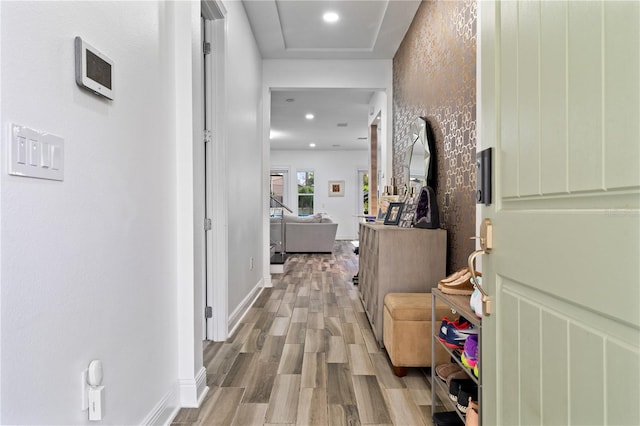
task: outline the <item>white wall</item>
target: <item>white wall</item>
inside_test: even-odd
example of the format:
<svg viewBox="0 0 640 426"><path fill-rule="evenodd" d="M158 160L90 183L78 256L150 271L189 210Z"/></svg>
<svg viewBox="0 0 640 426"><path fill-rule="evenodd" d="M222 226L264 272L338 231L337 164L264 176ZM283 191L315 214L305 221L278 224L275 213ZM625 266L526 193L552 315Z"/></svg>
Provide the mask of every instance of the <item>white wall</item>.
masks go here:
<svg viewBox="0 0 640 426"><path fill-rule="evenodd" d="M228 10L227 21L227 103L226 114L227 118L226 139L228 160L229 204L228 216L229 220L228 244L229 248L229 311L232 326L233 320L243 313L243 308L249 301L245 299L252 295L262 284L263 258L263 247L268 244L262 240L262 218L263 176L269 174L262 167L261 118L262 61L241 2L230 1L224 3ZM251 256L254 260L253 270L249 269Z"/></svg>
<svg viewBox="0 0 640 426"><path fill-rule="evenodd" d="M178 346L178 293L193 287L193 274L177 252L179 247L190 246L181 218L192 214L192 205L179 205L178 192L190 188L183 177L192 170L188 156L191 134L183 135L177 143L176 135L191 118L191 110L179 113L191 100L191 93L176 93L176 81L181 69L174 56L177 43L183 41L188 49L192 36L176 37L185 28L176 28L173 4L161 2L1 2L1 118L3 159L7 149L8 125L13 122L59 135L65 139L65 181L59 182L8 176L4 161L0 178L1 248L1 354L2 424L87 424L87 413L80 410L80 373L93 358L103 360L106 391L105 424L138 424L177 387L180 364ZM114 60L115 100L110 103L75 86L73 38L78 34ZM192 378L197 360L186 360ZM192 332L190 354L199 350ZM184 17L189 31L191 8ZM194 330L193 318L186 318L187 326Z"/></svg>
<svg viewBox="0 0 640 426"><path fill-rule="evenodd" d="M368 151L304 151L296 150L288 151L272 150L271 155L272 168L286 168L290 170L289 188L288 189L290 206L297 214L297 188L296 171L301 170L313 170L315 174L315 180L314 209L315 213L328 213L338 225L336 239L357 239L359 218L353 216L361 214L358 210L358 199L361 186L358 182L357 173L359 169L367 170ZM345 197L328 197L328 180L345 180Z"/></svg>

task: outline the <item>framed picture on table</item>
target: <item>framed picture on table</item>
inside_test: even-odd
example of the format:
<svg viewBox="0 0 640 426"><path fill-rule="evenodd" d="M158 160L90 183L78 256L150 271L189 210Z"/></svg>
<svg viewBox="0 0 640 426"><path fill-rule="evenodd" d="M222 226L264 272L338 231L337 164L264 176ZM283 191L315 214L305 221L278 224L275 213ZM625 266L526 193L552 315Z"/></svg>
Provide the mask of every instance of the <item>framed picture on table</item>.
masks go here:
<svg viewBox="0 0 640 426"><path fill-rule="evenodd" d="M382 223L385 221L388 209L391 203L398 202L400 197L397 195L381 195L378 200L378 213L376 219L376 223Z"/></svg>
<svg viewBox="0 0 640 426"><path fill-rule="evenodd" d="M386 216L384 222L385 225L398 225L400 221L402 212L405 203L399 202L394 202L389 205Z"/></svg>

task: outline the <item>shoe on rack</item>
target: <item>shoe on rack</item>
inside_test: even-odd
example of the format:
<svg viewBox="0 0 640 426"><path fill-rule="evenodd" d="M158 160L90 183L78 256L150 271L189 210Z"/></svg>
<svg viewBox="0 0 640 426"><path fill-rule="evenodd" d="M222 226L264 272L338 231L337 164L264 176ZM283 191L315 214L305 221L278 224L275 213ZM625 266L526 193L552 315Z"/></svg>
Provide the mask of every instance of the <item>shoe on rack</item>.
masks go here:
<svg viewBox="0 0 640 426"><path fill-rule="evenodd" d="M458 397L461 391L471 394L474 390L474 388L477 393L477 385L472 379L467 378L463 379L453 379L449 386L449 398L454 402L458 402Z"/></svg>
<svg viewBox="0 0 640 426"><path fill-rule="evenodd" d="M482 318L483 315L482 310L482 295L478 288L475 288L470 298L470 308L478 318ZM477 277L478 282L481 282L481 277Z"/></svg>
<svg viewBox="0 0 640 426"><path fill-rule="evenodd" d="M468 379L468 377L469 377L467 372L463 370L454 373L449 376L446 381L447 386L450 386L452 381L458 379Z"/></svg>
<svg viewBox="0 0 640 426"><path fill-rule="evenodd" d="M447 347L455 349L463 349L465 342L470 335L477 335L478 331L476 327L472 324L466 321L465 323L458 325L454 323L449 323L448 325L446 337L444 343Z"/></svg>
<svg viewBox="0 0 640 426"><path fill-rule="evenodd" d="M472 369L477 366L478 356L478 335L477 334L471 335L466 339L464 346L464 350L461 356L461 361L464 366Z"/></svg>
<svg viewBox="0 0 640 426"><path fill-rule="evenodd" d="M466 414L465 419L465 426L479 426L479 409L477 401L470 401Z"/></svg>
<svg viewBox="0 0 640 426"><path fill-rule="evenodd" d="M437 376L444 382L446 382L448 377L455 373L463 371L461 367L456 363L450 363L446 364L442 364L435 367L435 372Z"/></svg>
<svg viewBox="0 0 640 426"><path fill-rule="evenodd" d="M467 270L456 279L450 282L445 282L441 281L438 283L438 287L442 292L446 294L457 295L470 295L474 292L474 287L471 282L472 278L471 272ZM480 272L475 272L476 276L481 276Z"/></svg>
<svg viewBox="0 0 640 426"><path fill-rule="evenodd" d="M440 324L440 330L438 333L438 339L443 343L447 343L447 337L450 328L454 328L460 330L465 328L471 324L465 317L460 317L456 320L452 321L445 316Z"/></svg>
<svg viewBox="0 0 640 426"><path fill-rule="evenodd" d="M477 393L478 395L477 387L474 387L466 389L460 389L457 400L456 405L456 409L465 415L467 413L469 404L471 400L477 400Z"/></svg>
<svg viewBox="0 0 640 426"><path fill-rule="evenodd" d="M432 419L434 426L464 426L463 422L455 411L449 411L445 412L438 412L433 414Z"/></svg>
<svg viewBox="0 0 640 426"><path fill-rule="evenodd" d="M443 318L440 327L439 331L438 338L441 342L445 342L446 340L446 336L448 328L448 324L451 322L448 318L444 317Z"/></svg>
<svg viewBox="0 0 640 426"><path fill-rule="evenodd" d="M453 273L439 281L439 284L447 284L456 280L459 278L468 271L467 267L465 267Z"/></svg>

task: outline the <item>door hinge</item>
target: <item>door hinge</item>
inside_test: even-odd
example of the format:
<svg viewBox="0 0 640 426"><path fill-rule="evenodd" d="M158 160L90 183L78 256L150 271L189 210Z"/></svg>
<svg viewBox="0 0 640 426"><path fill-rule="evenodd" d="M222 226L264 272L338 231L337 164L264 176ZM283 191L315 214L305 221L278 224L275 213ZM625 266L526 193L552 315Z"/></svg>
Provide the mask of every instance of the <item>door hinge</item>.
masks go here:
<svg viewBox="0 0 640 426"><path fill-rule="evenodd" d="M212 228L212 220L208 218L205 218L204 221L204 230L206 231L210 231Z"/></svg>
<svg viewBox="0 0 640 426"><path fill-rule="evenodd" d="M208 319L213 317L213 310L211 306L206 306L205 311L205 318L207 318Z"/></svg>
<svg viewBox="0 0 640 426"><path fill-rule="evenodd" d="M207 143L211 142L212 138L212 134L211 130L207 130L205 129L203 134L204 142Z"/></svg>
<svg viewBox="0 0 640 426"><path fill-rule="evenodd" d="M207 55L211 53L211 44L212 43L204 41L206 42L203 42L203 51L204 55Z"/></svg>

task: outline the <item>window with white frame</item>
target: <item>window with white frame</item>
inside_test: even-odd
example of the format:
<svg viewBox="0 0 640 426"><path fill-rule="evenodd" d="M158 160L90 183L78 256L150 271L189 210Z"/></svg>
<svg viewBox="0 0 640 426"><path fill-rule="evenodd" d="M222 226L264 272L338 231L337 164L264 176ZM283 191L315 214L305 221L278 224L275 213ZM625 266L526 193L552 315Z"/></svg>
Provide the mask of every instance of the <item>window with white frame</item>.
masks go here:
<svg viewBox="0 0 640 426"><path fill-rule="evenodd" d="M299 170L297 173L297 183L298 205L298 215L302 216L314 214L314 170Z"/></svg>

